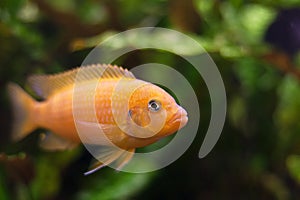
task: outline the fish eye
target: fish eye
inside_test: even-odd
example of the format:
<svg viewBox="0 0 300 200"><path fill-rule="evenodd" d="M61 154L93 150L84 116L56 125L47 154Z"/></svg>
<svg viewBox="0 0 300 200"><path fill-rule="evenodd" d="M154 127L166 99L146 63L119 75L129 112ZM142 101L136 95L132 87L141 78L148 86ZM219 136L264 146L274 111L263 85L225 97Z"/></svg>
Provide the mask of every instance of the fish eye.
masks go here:
<svg viewBox="0 0 300 200"><path fill-rule="evenodd" d="M148 109L151 111L155 112L159 111L161 106L160 102L159 102L155 100L150 100L148 103Z"/></svg>

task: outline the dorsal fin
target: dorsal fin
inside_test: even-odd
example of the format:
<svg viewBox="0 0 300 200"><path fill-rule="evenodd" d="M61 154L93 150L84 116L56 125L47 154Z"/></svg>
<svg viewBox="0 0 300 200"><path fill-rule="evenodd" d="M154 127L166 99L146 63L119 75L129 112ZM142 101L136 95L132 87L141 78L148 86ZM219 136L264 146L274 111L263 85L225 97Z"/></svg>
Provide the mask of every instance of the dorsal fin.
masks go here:
<svg viewBox="0 0 300 200"><path fill-rule="evenodd" d="M133 74L129 71L115 65L98 64L96 65L90 65L76 68L62 73L51 75L34 75L29 77L28 80L30 87L35 91L37 95L43 98L46 98L52 94L56 91L72 84L74 84L75 79L80 82L88 81L101 78L117 78L122 77L135 78ZM76 76L79 71L80 73L80 77Z"/></svg>

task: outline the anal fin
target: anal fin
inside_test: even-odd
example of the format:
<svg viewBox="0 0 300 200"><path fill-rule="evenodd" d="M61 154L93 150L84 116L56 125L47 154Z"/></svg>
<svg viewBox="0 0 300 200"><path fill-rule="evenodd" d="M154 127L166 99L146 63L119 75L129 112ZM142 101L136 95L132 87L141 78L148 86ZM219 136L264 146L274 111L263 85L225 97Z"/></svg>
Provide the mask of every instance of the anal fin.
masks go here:
<svg viewBox="0 0 300 200"><path fill-rule="evenodd" d="M88 175L108 165L112 164L112 167L116 169L116 170L120 170L130 161L134 154L135 149L126 150L113 148L112 147L108 147L106 148L111 148L111 151L104 151L107 153L104 153L98 156L98 160L93 164L90 167L89 171L88 171L83 175Z"/></svg>
<svg viewBox="0 0 300 200"><path fill-rule="evenodd" d="M113 163L113 167L115 167L115 169L119 171L120 170L131 160L134 154L135 150L136 149L131 149L127 151L126 151Z"/></svg>
<svg viewBox="0 0 300 200"><path fill-rule="evenodd" d="M40 141L40 147L46 150L53 151L62 150L71 149L77 146L77 143L75 143L59 136L49 132L41 134Z"/></svg>

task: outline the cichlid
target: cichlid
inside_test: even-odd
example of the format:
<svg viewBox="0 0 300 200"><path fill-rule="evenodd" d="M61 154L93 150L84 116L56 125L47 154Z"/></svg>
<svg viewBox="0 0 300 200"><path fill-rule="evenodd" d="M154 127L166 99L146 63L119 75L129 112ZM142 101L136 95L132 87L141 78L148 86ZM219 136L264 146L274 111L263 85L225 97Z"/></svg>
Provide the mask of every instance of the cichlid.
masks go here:
<svg viewBox="0 0 300 200"><path fill-rule="evenodd" d="M136 79L134 75L126 69L120 67L109 65L102 65L98 64L79 68L53 75L34 75L28 78L28 82L30 86L37 95L43 99L43 101L36 101L17 85L13 83L9 83L8 88L9 95L13 106L14 121L12 133L13 140L17 141L23 138L39 127L49 130L49 133L41 137L40 146L45 149L52 150L60 150L69 149L74 147L81 143L85 143L102 146L118 146L107 152L99 152L98 158L105 157L104 161L97 163L89 173L115 161L118 169L120 169L131 159L136 148L143 147L151 144L168 135L172 134L184 126L185 126L188 120L187 113L182 107L178 105L172 96L159 87L151 83ZM101 135L105 135L105 140Z"/></svg>

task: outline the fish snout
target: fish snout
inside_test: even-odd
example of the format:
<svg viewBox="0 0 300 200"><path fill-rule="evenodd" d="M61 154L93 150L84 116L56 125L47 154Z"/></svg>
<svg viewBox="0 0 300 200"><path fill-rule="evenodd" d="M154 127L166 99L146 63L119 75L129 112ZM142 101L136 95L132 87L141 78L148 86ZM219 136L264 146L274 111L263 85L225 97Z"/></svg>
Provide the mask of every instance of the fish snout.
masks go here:
<svg viewBox="0 0 300 200"><path fill-rule="evenodd" d="M179 125L179 128L177 129L180 129L186 125L188 121L188 116L187 116L188 114L185 109L179 106L178 110L175 113L170 120L170 124L174 125L177 124Z"/></svg>
<svg viewBox="0 0 300 200"><path fill-rule="evenodd" d="M180 121L180 125L179 129L180 129L186 125L188 121L188 115L187 117L188 114L186 110L184 108L180 107L181 116Z"/></svg>

